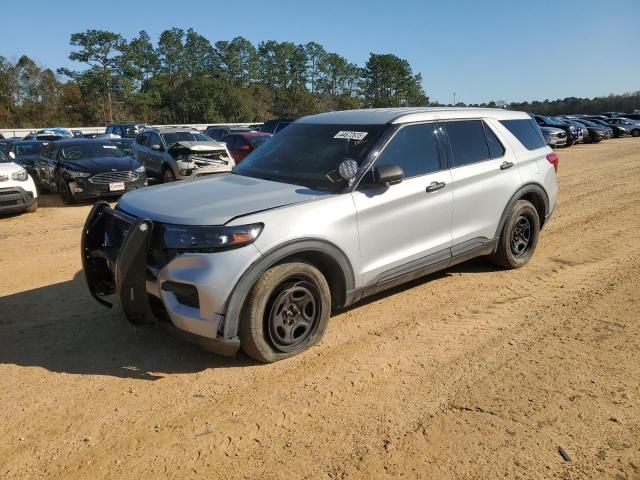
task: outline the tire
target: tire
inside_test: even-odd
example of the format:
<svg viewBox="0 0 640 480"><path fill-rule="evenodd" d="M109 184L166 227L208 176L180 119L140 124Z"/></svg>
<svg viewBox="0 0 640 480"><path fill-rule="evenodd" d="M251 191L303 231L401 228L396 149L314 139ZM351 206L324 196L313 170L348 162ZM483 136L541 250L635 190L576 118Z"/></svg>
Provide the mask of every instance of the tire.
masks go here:
<svg viewBox="0 0 640 480"><path fill-rule="evenodd" d="M37 210L38 204L38 202L37 197L34 201L33 205L27 210L27 213L33 213Z"/></svg>
<svg viewBox="0 0 640 480"><path fill-rule="evenodd" d="M636 137L640 136L640 129L634 129L633 131L632 129L631 135L634 137Z"/></svg>
<svg viewBox="0 0 640 480"><path fill-rule="evenodd" d="M257 361L269 363L284 359L299 354L317 343L323 336L327 326L331 310L331 295L327 281L320 271L310 264L303 262L290 262L274 266L265 271L249 293L240 319L239 332L241 347L246 354Z"/></svg>
<svg viewBox="0 0 640 480"><path fill-rule="evenodd" d="M503 268L514 269L522 267L528 263L533 255L538 241L540 229L540 221L538 213L534 206L529 202L525 200L518 200L513 206L507 217L499 238L498 246L491 259L495 264Z"/></svg>
<svg viewBox="0 0 640 480"><path fill-rule="evenodd" d="M176 178L174 173L170 167L165 165L163 169L162 177L163 183L168 183L176 181Z"/></svg>
<svg viewBox="0 0 640 480"><path fill-rule="evenodd" d="M58 185L58 189L61 195L62 200L65 205L70 205L74 203L74 198L72 193L69 188L68 184L61 178Z"/></svg>

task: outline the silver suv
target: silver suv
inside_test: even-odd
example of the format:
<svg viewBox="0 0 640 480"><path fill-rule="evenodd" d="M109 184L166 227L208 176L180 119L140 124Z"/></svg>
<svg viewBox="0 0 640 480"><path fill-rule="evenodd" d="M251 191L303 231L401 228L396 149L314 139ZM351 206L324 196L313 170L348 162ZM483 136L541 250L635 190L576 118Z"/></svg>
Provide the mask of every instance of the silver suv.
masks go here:
<svg viewBox="0 0 640 480"><path fill-rule="evenodd" d="M166 182L184 179L192 179L216 173L229 172L235 164L225 145L215 141L198 131L190 128L174 127L147 128L137 135L133 148L135 158L146 167L148 175Z"/></svg>
<svg viewBox="0 0 640 480"><path fill-rule="evenodd" d="M87 219L82 238L83 267L91 293L99 303L110 306L113 294L131 323L150 323L158 318L210 350L231 355L240 348L258 361L271 362L302 352L322 339L331 311L342 308L369 295L478 256L489 256L499 267L520 268L532 258L542 228L549 219L556 203L558 157L547 145L536 123L526 113L487 109L404 108L345 111L310 116L298 120L248 157L231 172L194 182L151 187L124 195L113 210L107 203L97 203Z"/></svg>

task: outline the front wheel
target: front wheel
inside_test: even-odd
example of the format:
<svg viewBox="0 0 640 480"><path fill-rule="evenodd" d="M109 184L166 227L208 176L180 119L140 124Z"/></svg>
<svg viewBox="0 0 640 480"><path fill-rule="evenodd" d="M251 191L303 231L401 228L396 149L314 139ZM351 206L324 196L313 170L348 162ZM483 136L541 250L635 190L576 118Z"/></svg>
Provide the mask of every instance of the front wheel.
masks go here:
<svg viewBox="0 0 640 480"><path fill-rule="evenodd" d="M499 266L512 269L519 268L527 264L533 255L538 241L540 226L540 221L537 210L529 201L523 200L518 200L513 206L507 217L500 236L498 246L495 253L491 256L492 261Z"/></svg>
<svg viewBox="0 0 640 480"><path fill-rule="evenodd" d="M270 363L293 356L306 350L318 342L324 334L329 320L331 308L331 297L329 287L325 278L319 270L310 264L302 262L290 262L277 265L269 269L262 275L249 294L240 320L239 335L242 349L249 356L261 362Z"/></svg>
<svg viewBox="0 0 640 480"><path fill-rule="evenodd" d="M58 189L61 195L62 200L65 205L69 205L74 203L74 198L72 193L66 181L60 178Z"/></svg>
<svg viewBox="0 0 640 480"><path fill-rule="evenodd" d="M640 131L639 129L636 129L632 130L631 134L633 137L637 137L640 136Z"/></svg>

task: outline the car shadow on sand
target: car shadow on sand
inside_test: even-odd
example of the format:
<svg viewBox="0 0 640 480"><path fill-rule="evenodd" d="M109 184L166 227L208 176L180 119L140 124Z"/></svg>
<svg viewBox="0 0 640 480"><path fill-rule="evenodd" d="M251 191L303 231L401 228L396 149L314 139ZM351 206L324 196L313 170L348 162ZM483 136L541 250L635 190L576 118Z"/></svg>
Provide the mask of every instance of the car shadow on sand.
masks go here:
<svg viewBox="0 0 640 480"><path fill-rule="evenodd" d="M127 322L117 307L107 309L97 304L89 295L82 272L78 272L72 280L6 296L0 298L0 364L11 364L27 367L41 367L50 371L73 374L100 375L145 380L158 380L169 374L194 373L213 368L230 368L250 366L257 363L240 353L234 357L225 357L204 351L197 346L171 335L158 325L135 327ZM484 259L477 259L387 290L365 299L336 313L352 310L395 294L448 276L454 273L485 273L499 270Z"/></svg>
<svg viewBox="0 0 640 480"><path fill-rule="evenodd" d="M55 372L75 374L104 375L145 380L157 380L168 374L193 373L212 368L232 368L256 364L242 354L230 358L203 351L197 346L175 337L159 326L134 327L125 320L118 308L108 309L97 304L89 295L82 272L78 272L72 280L6 296L0 298L0 364L13 364L26 367L36 366Z"/></svg>

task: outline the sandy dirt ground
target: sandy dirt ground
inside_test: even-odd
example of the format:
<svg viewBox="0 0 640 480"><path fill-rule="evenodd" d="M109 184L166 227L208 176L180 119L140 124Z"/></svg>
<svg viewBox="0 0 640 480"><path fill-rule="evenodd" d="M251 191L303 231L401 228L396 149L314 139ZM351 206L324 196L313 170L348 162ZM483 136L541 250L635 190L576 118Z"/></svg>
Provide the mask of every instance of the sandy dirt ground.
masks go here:
<svg viewBox="0 0 640 480"><path fill-rule="evenodd" d="M43 196L38 212L0 219L0 479L44 478L227 479L369 479L373 478L470 479L639 479L640 471L640 139L628 138L560 150L560 202L553 218L543 232L532 264L517 271L502 271L481 260L473 261L380 295L333 316L323 342L301 356L272 365L256 365L242 355L225 359L202 351L155 328L133 328L116 312L99 307L88 295L80 269L79 237L89 205L65 207L53 196Z"/></svg>

